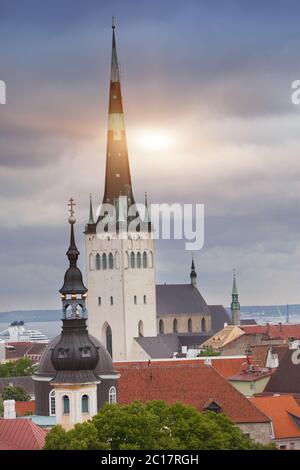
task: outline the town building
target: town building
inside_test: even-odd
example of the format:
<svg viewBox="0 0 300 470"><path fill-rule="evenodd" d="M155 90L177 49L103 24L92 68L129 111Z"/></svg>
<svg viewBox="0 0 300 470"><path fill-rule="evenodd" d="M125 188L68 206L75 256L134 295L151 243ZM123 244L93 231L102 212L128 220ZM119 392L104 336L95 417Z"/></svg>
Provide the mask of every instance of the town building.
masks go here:
<svg viewBox="0 0 300 470"><path fill-rule="evenodd" d="M117 398L117 383L118 375L114 369L111 357L105 348L96 339L89 335L86 324L87 320L86 303L87 288L83 284L82 274L77 265L79 253L75 242L74 225L76 221L73 210L74 202L70 199L71 213L69 221L71 227L70 234L70 242L67 254L69 266L65 274L63 286L60 290L62 305L62 332L47 347L42 356L38 370L34 377L35 389L36 415L41 416L55 416L55 423L63 425L67 429L73 427L76 423L86 421L96 414L105 402L115 402Z"/></svg>
<svg viewBox="0 0 300 470"><path fill-rule="evenodd" d="M0 450L39 450L43 449L45 441L46 431L38 426L29 419L0 419Z"/></svg>

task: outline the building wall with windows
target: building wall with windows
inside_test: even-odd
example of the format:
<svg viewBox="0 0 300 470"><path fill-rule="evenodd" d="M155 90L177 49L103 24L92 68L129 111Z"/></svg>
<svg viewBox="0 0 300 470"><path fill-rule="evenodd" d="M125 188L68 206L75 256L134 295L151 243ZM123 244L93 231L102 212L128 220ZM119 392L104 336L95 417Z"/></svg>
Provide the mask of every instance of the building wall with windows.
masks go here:
<svg viewBox="0 0 300 470"><path fill-rule="evenodd" d="M140 335L149 336L157 336L157 331L155 282L154 255L154 242L148 234L144 234L145 239L138 235L128 239L114 238L99 239L96 234L86 234L86 249L88 290L88 318L89 332L103 343L111 354L114 360L134 359L134 338Z"/></svg>
<svg viewBox="0 0 300 470"><path fill-rule="evenodd" d="M157 317L157 330L159 334L178 333L190 333L209 332L211 329L211 316L204 314L195 315L183 314L181 315L172 315Z"/></svg>

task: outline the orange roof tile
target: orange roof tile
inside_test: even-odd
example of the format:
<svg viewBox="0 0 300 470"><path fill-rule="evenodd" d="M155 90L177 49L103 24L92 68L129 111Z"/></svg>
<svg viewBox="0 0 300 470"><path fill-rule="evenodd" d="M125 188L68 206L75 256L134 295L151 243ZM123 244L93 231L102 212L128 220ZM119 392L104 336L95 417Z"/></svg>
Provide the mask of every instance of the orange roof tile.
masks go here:
<svg viewBox="0 0 300 470"><path fill-rule="evenodd" d="M173 360L169 361L152 361L150 366L147 362L121 363L115 363L115 367L120 374L118 386L118 403L129 403L135 400L147 401L152 400L163 400L169 403L180 402L191 405L202 411L206 403L214 401L220 404L222 412L228 416L234 423L269 422L269 418L256 407L245 397L239 392L213 367L197 361L190 361Z"/></svg>
<svg viewBox="0 0 300 470"><path fill-rule="evenodd" d="M300 438L300 428L296 423L292 416L292 415L300 419L300 407L293 397L292 395L282 395L278 396L274 395L275 396L256 396L250 398L251 402L255 404L261 411L271 418L276 439L280 439L293 437L294 438Z"/></svg>
<svg viewBox="0 0 300 470"><path fill-rule="evenodd" d="M271 339L277 339L288 340L291 336L295 339L300 339L300 324L294 324L296 325L288 324L278 324L274 325L253 325L245 326L241 325L240 328L247 334L263 334L267 335Z"/></svg>

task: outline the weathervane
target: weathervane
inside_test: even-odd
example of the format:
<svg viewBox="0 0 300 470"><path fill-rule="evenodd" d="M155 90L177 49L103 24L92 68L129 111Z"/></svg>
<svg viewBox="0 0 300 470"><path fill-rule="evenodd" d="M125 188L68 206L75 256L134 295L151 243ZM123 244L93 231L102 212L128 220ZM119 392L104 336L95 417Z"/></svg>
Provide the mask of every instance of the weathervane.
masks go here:
<svg viewBox="0 0 300 470"><path fill-rule="evenodd" d="M70 216L68 220L70 224L74 224L76 221L76 219L74 215L75 213L74 208L76 205L73 198L71 197L69 200L68 206L70 207L69 212L70 212Z"/></svg>

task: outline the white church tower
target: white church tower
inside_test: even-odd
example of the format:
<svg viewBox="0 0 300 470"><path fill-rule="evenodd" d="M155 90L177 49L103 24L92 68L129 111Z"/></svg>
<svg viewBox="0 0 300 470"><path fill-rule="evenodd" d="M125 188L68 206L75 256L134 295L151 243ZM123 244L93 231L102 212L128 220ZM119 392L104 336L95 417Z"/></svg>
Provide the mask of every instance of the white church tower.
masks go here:
<svg viewBox="0 0 300 470"><path fill-rule="evenodd" d="M146 229L140 225L140 230L130 236L128 232L128 222L134 218L127 218L125 229L119 223L116 236L112 235L110 230L100 233L99 227L103 221L103 213L95 220L93 214L92 203L90 203L90 218L85 231L88 289L88 321L90 334L96 337L106 346L114 361L123 360L138 359L134 338L141 336L157 336L155 285L154 252L154 241L151 237L151 222L145 224ZM102 206L106 204L112 204L118 213L118 221L123 206L127 204L128 208L135 203L132 190L125 129L118 62L115 37L115 27L113 22L111 71L106 163L105 188Z"/></svg>

